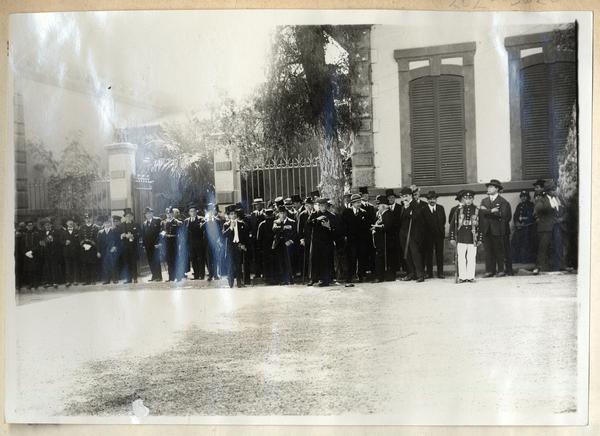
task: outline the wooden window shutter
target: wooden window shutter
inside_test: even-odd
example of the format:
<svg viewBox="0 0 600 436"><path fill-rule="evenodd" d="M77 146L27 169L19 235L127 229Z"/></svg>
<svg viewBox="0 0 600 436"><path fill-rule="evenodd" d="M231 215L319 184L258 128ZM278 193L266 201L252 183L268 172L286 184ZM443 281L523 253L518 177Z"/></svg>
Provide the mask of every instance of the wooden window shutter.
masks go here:
<svg viewBox="0 0 600 436"><path fill-rule="evenodd" d="M521 117L523 177L527 179L548 178L558 178L558 160L561 151L564 147L568 133L569 123L572 108L577 97L576 64L572 62L557 62L551 64L541 63L526 67L521 70Z"/></svg>
<svg viewBox="0 0 600 436"><path fill-rule="evenodd" d="M448 75L426 76L412 80L409 88L411 131L412 179L414 183L419 185L458 184L466 182L465 148L464 95L464 81L462 76Z"/></svg>

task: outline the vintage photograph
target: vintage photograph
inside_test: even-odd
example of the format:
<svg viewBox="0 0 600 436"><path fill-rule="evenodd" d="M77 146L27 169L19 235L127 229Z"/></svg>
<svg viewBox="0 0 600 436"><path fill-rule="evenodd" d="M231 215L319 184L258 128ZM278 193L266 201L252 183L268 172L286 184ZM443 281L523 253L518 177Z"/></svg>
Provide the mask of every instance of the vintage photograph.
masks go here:
<svg viewBox="0 0 600 436"><path fill-rule="evenodd" d="M9 87L12 97L9 130L14 149L14 274L5 290L7 306L6 415L9 422L56 423L181 423L503 425L578 425L587 423L590 251L592 14L588 12L208 11L197 10L13 14L10 18Z"/></svg>

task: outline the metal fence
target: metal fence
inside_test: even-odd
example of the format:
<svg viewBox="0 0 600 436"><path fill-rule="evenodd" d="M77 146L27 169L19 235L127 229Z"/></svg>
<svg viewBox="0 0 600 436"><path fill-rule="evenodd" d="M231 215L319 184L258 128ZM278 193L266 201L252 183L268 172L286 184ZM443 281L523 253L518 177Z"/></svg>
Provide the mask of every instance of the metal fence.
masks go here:
<svg viewBox="0 0 600 436"><path fill-rule="evenodd" d="M60 201L57 203L51 201L50 196L50 189L48 180L44 179L40 179L35 181L27 183L27 210L21 212L31 214L40 211L66 210L70 208L65 205L69 202L65 199L64 204ZM85 203L88 205L86 209L94 215L110 210L110 179L99 179L92 181ZM69 196L68 191L64 195Z"/></svg>
<svg viewBox="0 0 600 436"><path fill-rule="evenodd" d="M320 180L320 173L318 157L308 156L310 157L281 158L269 160L264 165L241 168L241 184L242 204L250 205L253 199L259 197L267 201L271 200L279 196L289 197L295 194L305 197L312 191L316 190Z"/></svg>
<svg viewBox="0 0 600 436"><path fill-rule="evenodd" d="M156 206L153 193L153 182L148 176L137 176L132 179L133 187L133 210L136 221L142 221L144 218L144 208L149 207L153 208Z"/></svg>

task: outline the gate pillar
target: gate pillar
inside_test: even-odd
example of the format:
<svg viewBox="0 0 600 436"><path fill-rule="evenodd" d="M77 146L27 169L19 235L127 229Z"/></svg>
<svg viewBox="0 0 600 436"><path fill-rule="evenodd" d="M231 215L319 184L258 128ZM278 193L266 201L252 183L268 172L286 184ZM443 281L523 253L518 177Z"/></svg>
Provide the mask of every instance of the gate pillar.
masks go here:
<svg viewBox="0 0 600 436"><path fill-rule="evenodd" d="M214 169L215 191L216 196L215 200L219 205L224 206L241 201L241 186L239 165L237 149L227 152L223 150L218 150L214 152Z"/></svg>
<svg viewBox="0 0 600 436"><path fill-rule="evenodd" d="M108 154L108 169L110 180L110 208L112 214L118 213L122 214L124 208L133 208L133 193L132 180L136 173L135 155L138 147L134 144L122 142L106 145L105 148Z"/></svg>

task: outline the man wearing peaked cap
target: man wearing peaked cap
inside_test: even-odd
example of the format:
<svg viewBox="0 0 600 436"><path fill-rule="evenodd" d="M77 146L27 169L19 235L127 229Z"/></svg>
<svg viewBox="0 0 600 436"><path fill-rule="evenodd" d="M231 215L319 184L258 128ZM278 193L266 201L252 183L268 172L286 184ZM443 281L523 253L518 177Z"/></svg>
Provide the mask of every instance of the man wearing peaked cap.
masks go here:
<svg viewBox="0 0 600 436"><path fill-rule="evenodd" d="M501 277L507 274L512 274L512 265L505 265L505 253L507 248L507 240L510 236L509 223L512 217L510 204L499 194L499 190L503 189L502 184L497 179L493 179L486 183L487 193L487 197L481 201L480 210L480 219L479 223L481 232L483 236L483 241L485 252L486 273L483 277L489 277L496 276Z"/></svg>
<svg viewBox="0 0 600 436"><path fill-rule="evenodd" d="M202 228L204 247L204 256L208 273L207 281L218 280L219 276L218 275L221 257L223 242L222 233L223 221L218 214L219 210L217 206L209 202L204 220L204 224Z"/></svg>
<svg viewBox="0 0 600 436"><path fill-rule="evenodd" d="M457 277L459 283L470 282L474 282L476 261L477 247L481 244L482 240L481 232L479 230L479 213L476 206L473 203L474 192L470 190L463 190L461 197L462 203L456 210L450 223L450 233L449 237L452 246L456 246Z"/></svg>
<svg viewBox="0 0 600 436"><path fill-rule="evenodd" d="M195 204L191 204L188 210L189 217L184 220L183 224L187 237L187 247L189 259L193 272L193 280L203 280L205 276L204 240L204 235L202 229L205 220L198 213L199 209Z"/></svg>
<svg viewBox="0 0 600 436"><path fill-rule="evenodd" d="M178 281L182 279L177 269L179 257L178 254L178 238L181 225L182 227L182 222L175 218L173 211L175 209L170 206L165 209L166 217L162 224L162 231L165 247L165 254L168 270L168 279L165 281Z"/></svg>
<svg viewBox="0 0 600 436"><path fill-rule="evenodd" d="M284 198L282 196L278 196L273 200L276 207L278 207L282 205L284 205Z"/></svg>

